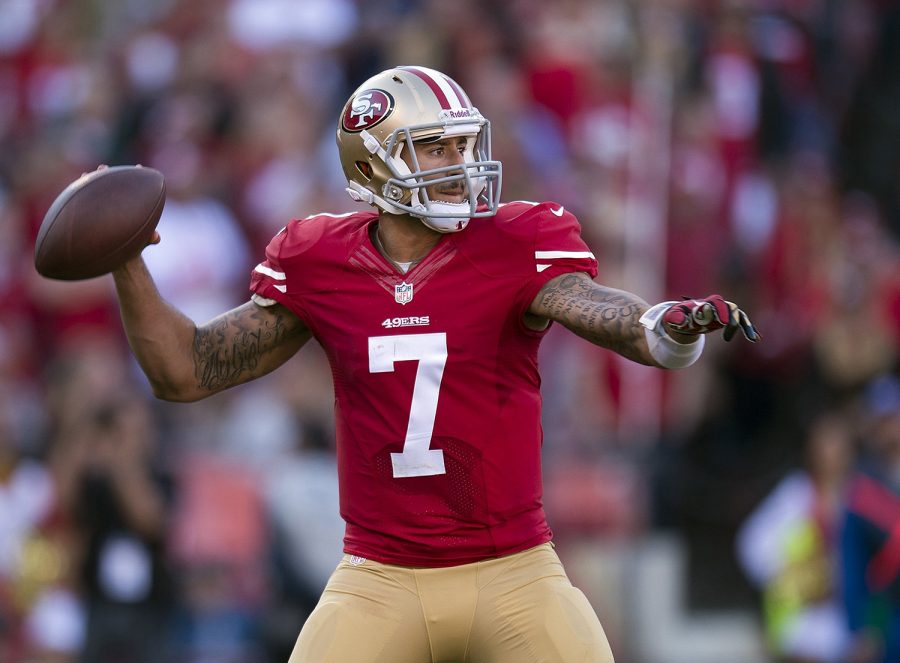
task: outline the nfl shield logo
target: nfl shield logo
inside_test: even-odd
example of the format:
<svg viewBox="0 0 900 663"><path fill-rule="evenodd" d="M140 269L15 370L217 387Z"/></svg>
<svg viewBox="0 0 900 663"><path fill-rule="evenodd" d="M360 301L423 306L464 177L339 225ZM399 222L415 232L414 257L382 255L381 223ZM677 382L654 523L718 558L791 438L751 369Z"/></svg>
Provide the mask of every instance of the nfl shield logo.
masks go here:
<svg viewBox="0 0 900 663"><path fill-rule="evenodd" d="M400 304L404 305L413 300L413 284L403 282L400 284L395 285L395 301Z"/></svg>

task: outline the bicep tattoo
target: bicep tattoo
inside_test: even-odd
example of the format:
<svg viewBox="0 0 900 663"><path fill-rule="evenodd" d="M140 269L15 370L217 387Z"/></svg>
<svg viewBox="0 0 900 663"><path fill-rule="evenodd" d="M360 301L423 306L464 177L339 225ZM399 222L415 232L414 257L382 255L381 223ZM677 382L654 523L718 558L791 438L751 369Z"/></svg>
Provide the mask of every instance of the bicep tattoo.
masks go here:
<svg viewBox="0 0 900 663"><path fill-rule="evenodd" d="M539 293L532 308L532 312L556 321L591 342L614 351L630 359L643 363L650 363L643 350L644 342L643 328L638 321L648 306L644 300L631 293L597 284L586 275L578 273L559 276L548 282Z"/></svg>
<svg viewBox="0 0 900 663"><path fill-rule="evenodd" d="M301 335L304 328L299 319L277 306L274 310L264 309L252 303L248 303L218 317L196 330L192 348L195 376L201 389L214 392L265 374L288 357L275 352L292 338Z"/></svg>

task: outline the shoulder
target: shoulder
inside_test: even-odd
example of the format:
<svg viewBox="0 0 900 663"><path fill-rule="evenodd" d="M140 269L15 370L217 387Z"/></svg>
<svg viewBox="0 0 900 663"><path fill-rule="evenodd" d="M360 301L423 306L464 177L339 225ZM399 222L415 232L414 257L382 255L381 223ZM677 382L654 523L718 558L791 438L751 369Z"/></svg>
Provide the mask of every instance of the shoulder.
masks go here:
<svg viewBox="0 0 900 663"><path fill-rule="evenodd" d="M502 204L494 216L473 220L462 233L458 245L464 254L484 272L533 274L561 261L572 267L565 271L585 271L594 276L596 272L593 254L581 238L581 228L575 216L555 201L536 202L516 201Z"/></svg>
<svg viewBox="0 0 900 663"><path fill-rule="evenodd" d="M761 532L766 532L773 536L784 528L809 517L814 499L814 488L808 475L801 471L795 471L784 477L759 503L753 510L741 528L739 539L758 538Z"/></svg>
<svg viewBox="0 0 900 663"><path fill-rule="evenodd" d="M503 206L494 217L497 227L506 234L520 235L532 244L535 252L574 252L589 253L581 236L581 226L576 217L561 204L553 201L547 201L536 203L525 201L517 201Z"/></svg>
<svg viewBox="0 0 900 663"><path fill-rule="evenodd" d="M519 242L531 246L543 235L564 229L579 235L581 227L575 216L558 203L550 201L542 202L515 201L501 204L496 214L490 217L474 220L467 227L465 233L472 229L471 237L493 236L502 241Z"/></svg>
<svg viewBox="0 0 900 663"><path fill-rule="evenodd" d="M530 201L514 201L500 205L497 213L493 218L498 226L504 228L527 225L535 227L547 225L579 225L576 217L560 203L553 201L534 202Z"/></svg>
<svg viewBox="0 0 900 663"><path fill-rule="evenodd" d="M778 513L777 519L794 518L800 513L805 513L809 508L814 496L814 490L811 480L806 472L798 470L790 473L782 478L768 494L764 496L753 511L759 519L761 513L764 520L773 518Z"/></svg>
<svg viewBox="0 0 900 663"><path fill-rule="evenodd" d="M814 499L815 489L809 475L804 471L797 470L791 472L782 479L776 486L765 501L785 509L795 506L800 506L805 510Z"/></svg>
<svg viewBox="0 0 900 663"><path fill-rule="evenodd" d="M361 211L342 214L321 213L299 219L292 220L273 237L267 250L270 257L275 256L281 263L315 252L337 253L346 252L352 243L363 233L370 222L377 216L374 212Z"/></svg>

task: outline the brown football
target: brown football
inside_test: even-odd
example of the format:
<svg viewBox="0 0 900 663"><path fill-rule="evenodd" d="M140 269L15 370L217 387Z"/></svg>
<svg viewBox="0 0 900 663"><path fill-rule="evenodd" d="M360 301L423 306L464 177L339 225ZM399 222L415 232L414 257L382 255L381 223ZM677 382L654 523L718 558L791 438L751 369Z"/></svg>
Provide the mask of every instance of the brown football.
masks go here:
<svg viewBox="0 0 900 663"><path fill-rule="evenodd" d="M150 240L160 218L166 198L165 177L155 169L129 165L99 169L84 175L72 183L58 195L43 219L35 244L34 260L37 271L45 277L62 280L80 280L106 274L140 253Z"/></svg>

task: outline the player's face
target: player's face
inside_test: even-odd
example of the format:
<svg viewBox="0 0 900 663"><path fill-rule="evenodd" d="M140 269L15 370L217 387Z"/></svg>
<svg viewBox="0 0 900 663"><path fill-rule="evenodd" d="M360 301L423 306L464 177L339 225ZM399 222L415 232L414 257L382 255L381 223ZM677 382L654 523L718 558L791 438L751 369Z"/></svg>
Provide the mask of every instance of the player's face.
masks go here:
<svg viewBox="0 0 900 663"><path fill-rule="evenodd" d="M414 143L419 169L426 170L462 164L465 160L464 155L470 137L462 136L455 136L431 142ZM448 202L459 203L466 199L467 193L465 180L453 181L427 187L426 191L430 199ZM450 172L426 177L426 181L458 173L450 170ZM411 168L414 166L407 160Z"/></svg>

